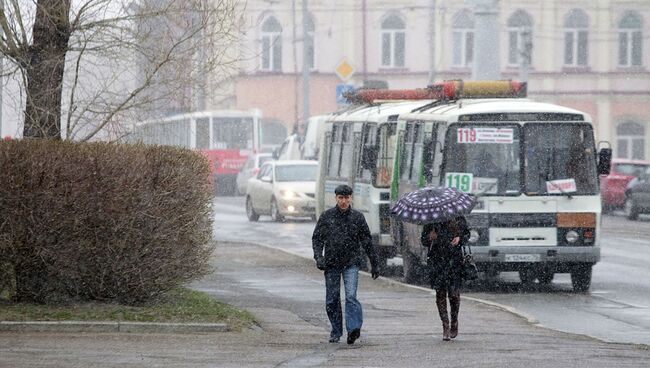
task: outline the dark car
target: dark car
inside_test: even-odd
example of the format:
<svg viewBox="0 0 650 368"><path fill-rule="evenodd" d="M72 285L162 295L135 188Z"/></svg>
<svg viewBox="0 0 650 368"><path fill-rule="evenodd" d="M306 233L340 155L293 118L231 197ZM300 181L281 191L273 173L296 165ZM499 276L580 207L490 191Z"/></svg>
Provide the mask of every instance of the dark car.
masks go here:
<svg viewBox="0 0 650 368"><path fill-rule="evenodd" d="M633 220L637 219L639 214L650 213L650 168L643 173L631 180L627 186L625 193L625 204L624 208L626 216L630 219Z"/></svg>

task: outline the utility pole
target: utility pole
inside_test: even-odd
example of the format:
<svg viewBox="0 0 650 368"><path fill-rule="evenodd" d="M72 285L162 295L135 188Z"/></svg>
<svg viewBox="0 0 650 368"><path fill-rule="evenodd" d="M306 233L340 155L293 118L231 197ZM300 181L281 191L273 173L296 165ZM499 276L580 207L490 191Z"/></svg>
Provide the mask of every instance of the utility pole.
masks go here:
<svg viewBox="0 0 650 368"><path fill-rule="evenodd" d="M436 6L436 0L431 0L430 10L429 29L429 84L433 84L435 80L435 28Z"/></svg>
<svg viewBox="0 0 650 368"><path fill-rule="evenodd" d="M308 0L302 0L303 37L303 62L302 68L303 106L302 121L298 123L298 132L301 137L304 133L304 127L310 115L310 70L311 66L308 61L309 57L309 52L311 48L312 39L309 35L309 23Z"/></svg>
<svg viewBox="0 0 650 368"><path fill-rule="evenodd" d="M529 26L524 26L520 32L521 36L521 46L519 51L520 67L520 80L524 82L528 82L532 55L532 32Z"/></svg>
<svg viewBox="0 0 650 368"><path fill-rule="evenodd" d="M499 48L499 26L498 22L499 8L499 0L465 0L465 2L474 6L475 26L474 35L475 35L473 68L472 69L472 79L477 80L492 80L501 79Z"/></svg>

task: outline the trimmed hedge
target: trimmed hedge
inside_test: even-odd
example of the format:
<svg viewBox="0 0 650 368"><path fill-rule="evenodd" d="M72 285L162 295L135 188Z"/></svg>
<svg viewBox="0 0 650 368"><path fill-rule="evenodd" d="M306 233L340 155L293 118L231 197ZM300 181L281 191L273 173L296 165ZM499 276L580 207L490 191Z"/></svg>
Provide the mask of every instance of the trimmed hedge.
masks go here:
<svg viewBox="0 0 650 368"><path fill-rule="evenodd" d="M87 300L114 301L124 304L139 304L189 281L209 273L208 259L213 249L212 240L211 185L209 181L209 165L204 157L192 151L173 147L98 143L79 143L43 140L0 141L0 258L13 269L16 301L42 303Z"/></svg>

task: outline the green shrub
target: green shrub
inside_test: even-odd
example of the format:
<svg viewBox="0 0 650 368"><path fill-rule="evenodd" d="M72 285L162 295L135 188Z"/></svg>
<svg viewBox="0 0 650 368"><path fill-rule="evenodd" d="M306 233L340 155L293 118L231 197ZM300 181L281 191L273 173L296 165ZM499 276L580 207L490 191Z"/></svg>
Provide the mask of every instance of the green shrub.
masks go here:
<svg viewBox="0 0 650 368"><path fill-rule="evenodd" d="M11 265L15 273L15 300L46 303L70 300L111 300L126 304L137 304L148 300L183 283L197 278L209 271L208 260L212 250L211 237L211 192L207 159L193 151L171 147L97 143L78 143L40 140L0 141L0 166L3 170L0 180L0 258Z"/></svg>

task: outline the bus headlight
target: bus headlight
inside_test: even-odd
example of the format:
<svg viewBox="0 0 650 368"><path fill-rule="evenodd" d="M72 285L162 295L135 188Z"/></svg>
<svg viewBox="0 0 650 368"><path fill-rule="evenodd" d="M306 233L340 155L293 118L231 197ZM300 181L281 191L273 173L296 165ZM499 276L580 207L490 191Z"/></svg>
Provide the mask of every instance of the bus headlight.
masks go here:
<svg viewBox="0 0 650 368"><path fill-rule="evenodd" d="M575 231L573 230L571 230L567 232L565 236L566 241L571 244L576 242L579 238L579 234Z"/></svg>
<svg viewBox="0 0 650 368"><path fill-rule="evenodd" d="M471 243L476 243L479 239L479 234L477 230L473 229L471 229L470 232L470 236L468 240Z"/></svg>

